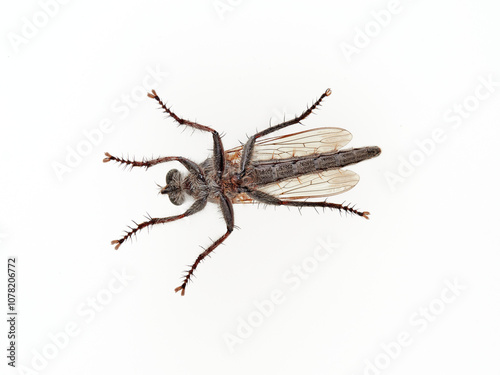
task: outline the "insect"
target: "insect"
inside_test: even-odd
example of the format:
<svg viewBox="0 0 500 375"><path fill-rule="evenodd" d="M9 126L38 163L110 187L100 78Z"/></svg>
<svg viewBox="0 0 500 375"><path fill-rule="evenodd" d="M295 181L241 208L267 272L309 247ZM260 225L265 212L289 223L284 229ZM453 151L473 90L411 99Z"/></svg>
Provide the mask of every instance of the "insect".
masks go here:
<svg viewBox="0 0 500 375"><path fill-rule="evenodd" d="M127 166L148 168L165 162L176 161L180 163L186 168L188 173L184 175L176 169L170 170L166 176L166 185L160 189L161 194L167 194L173 205L180 205L184 202L186 194L194 197L194 202L183 214L160 218L147 217L147 221L137 224L128 230L122 238L111 242L117 250L122 243L146 227L172 222L200 212L210 202L219 204L226 226L226 232L200 254L185 275L182 284L174 290L184 295L187 286L200 262L217 248L232 232L235 226L233 204L258 202L268 205L300 207L318 207L334 209L357 215L368 219L369 211L360 211L349 205L319 201L306 201L304 199L326 197L342 193L354 187L359 180L359 176L353 172L341 168L377 156L382 152L377 146L340 150L351 140L352 135L344 129L329 127L319 128L271 138L263 138L274 132L299 123L311 114L332 91L328 88L314 104L296 118L270 127L251 136L244 145L225 151L219 133L212 128L180 118L165 105L154 90L147 96L157 101L161 108L180 125L210 133L213 139L213 155L200 164L180 156L171 156L139 161L122 159L105 152L104 162L114 161Z"/></svg>

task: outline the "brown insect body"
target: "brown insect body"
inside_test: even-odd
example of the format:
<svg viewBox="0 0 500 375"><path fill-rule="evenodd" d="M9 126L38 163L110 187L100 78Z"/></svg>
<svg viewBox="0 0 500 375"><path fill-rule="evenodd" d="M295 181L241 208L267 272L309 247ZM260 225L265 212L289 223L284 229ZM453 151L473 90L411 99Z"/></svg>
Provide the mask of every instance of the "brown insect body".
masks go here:
<svg viewBox="0 0 500 375"><path fill-rule="evenodd" d="M345 167L379 155L380 151L379 147L363 147L354 149L322 154L315 154L276 161L271 160L267 162L263 161L252 163L253 171L250 175L255 174L255 186L260 186L278 182L292 178L298 178L303 175L334 169Z"/></svg>
<svg viewBox="0 0 500 375"><path fill-rule="evenodd" d="M299 122L308 116L320 104L322 99L332 92L328 89L314 104L301 115L289 121L271 127L254 135L242 146L225 151L218 133L211 128L182 119L166 107L154 91L148 95L158 101L164 111L176 120L179 124L212 133L214 144L213 156L198 164L182 157L169 157L140 161L131 161L115 157L107 153L104 162L112 160L134 167L150 167L157 164L170 161L179 161L189 172L185 177L176 169L170 170L166 177L166 186L161 189L161 194L167 194L173 204L178 205L184 203L185 193L194 197L194 202L184 214L163 218L150 218L129 231L119 240L112 241L116 249L126 240L145 227L174 221L201 211L209 201L220 206L227 228L226 233L200 254L184 278L183 284L175 290L183 295L186 287L199 263L227 238L234 228L234 214L232 204L258 202L266 204L300 207L317 207L330 208L352 213L368 219L369 212L359 211L348 205L325 202L298 201L298 199L325 197L345 192L355 186L359 179L358 175L342 168L379 155L381 150L376 146L339 150L352 139L351 133L339 128L319 128L272 138L262 138L268 134Z"/></svg>

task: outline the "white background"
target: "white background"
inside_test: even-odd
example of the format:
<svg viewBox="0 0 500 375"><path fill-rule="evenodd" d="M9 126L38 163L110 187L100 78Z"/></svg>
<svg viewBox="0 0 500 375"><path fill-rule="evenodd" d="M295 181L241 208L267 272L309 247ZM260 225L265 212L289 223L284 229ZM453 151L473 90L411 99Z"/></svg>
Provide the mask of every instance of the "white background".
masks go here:
<svg viewBox="0 0 500 375"><path fill-rule="evenodd" d="M18 3L2 10L0 178L1 311L6 310L6 258L17 256L18 320L17 371L6 366L7 324L1 324L1 367L11 373L76 374L197 374L201 373L378 374L499 373L500 299L498 240L498 155L500 86L484 87L482 81L500 82L500 43L499 8L496 1L402 1L394 6L386 1L144 1L70 2L47 8L43 0ZM144 231L116 251L110 245L133 220L140 221L146 212L155 217L174 215L188 207L174 207L157 189L175 163L129 172L101 162L104 152L138 157L182 155L199 162L209 155L210 135L183 131L140 94L154 88L179 115L212 126L225 135L223 141L229 149L257 130L301 112L329 86L333 91L319 111L304 122L306 127L339 126L353 133L352 147L379 145L383 155L350 168L362 176L356 188L329 201L355 203L372 214L369 221L336 213L243 206L234 207L237 229L209 260L201 264L184 298L172 291L201 249L226 231L219 210L211 205L196 217ZM284 295L263 317L255 305L275 292ZM94 132L108 119L112 127L89 148L84 132ZM324 242L337 244L329 258L314 262L315 250ZM302 281L289 281L295 265L307 267ZM86 154L68 166L67 156L79 148ZM123 110L123 97L135 95L134 109ZM160 71L159 79L143 81L151 69ZM70 169L59 178L53 168L63 165ZM430 140L435 131L443 133L438 144ZM131 280L118 283L115 275L123 273ZM451 111L466 108L459 117ZM68 324L74 335L66 339Z"/></svg>

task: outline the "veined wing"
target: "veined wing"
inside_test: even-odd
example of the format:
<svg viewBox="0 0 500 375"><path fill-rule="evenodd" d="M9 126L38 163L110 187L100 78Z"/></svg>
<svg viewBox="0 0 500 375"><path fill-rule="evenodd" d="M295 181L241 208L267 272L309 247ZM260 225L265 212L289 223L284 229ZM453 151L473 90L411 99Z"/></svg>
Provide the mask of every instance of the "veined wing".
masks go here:
<svg viewBox="0 0 500 375"><path fill-rule="evenodd" d="M345 192L353 188L359 181L359 175L349 170L337 169L321 172L317 172L285 180L278 183L273 183L259 187L259 190L280 199L288 200L314 198L331 196ZM233 203L253 203L253 199L246 194L242 193L232 199Z"/></svg>
<svg viewBox="0 0 500 375"><path fill-rule="evenodd" d="M254 148L252 160L257 161L283 159L336 151L348 144L352 138L351 133L344 129L332 127L326 127L324 128L318 128L271 138L260 139L256 141ZM243 146L240 146L226 151L226 158L232 161L236 161L240 159Z"/></svg>
<svg viewBox="0 0 500 375"><path fill-rule="evenodd" d="M259 190L280 199L300 199L331 196L345 192L353 188L359 181L359 175L349 170L335 169L322 172L317 172L310 174L285 180L278 183L274 183L259 187Z"/></svg>

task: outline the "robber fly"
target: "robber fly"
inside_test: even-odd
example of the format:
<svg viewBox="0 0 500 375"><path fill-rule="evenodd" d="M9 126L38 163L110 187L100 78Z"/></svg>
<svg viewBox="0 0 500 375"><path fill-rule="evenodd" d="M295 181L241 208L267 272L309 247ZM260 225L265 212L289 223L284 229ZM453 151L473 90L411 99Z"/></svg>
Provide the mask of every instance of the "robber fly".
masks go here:
<svg viewBox="0 0 500 375"><path fill-rule="evenodd" d="M153 218L148 216L148 220L129 229L123 237L111 242L117 250L122 243L144 228L185 218L202 210L208 202L219 204L227 227L226 232L199 255L184 277L181 285L174 290L184 295L186 287L198 265L231 234L234 228L233 204L258 202L269 205L301 207L318 207L329 208L354 214L368 219L369 211L360 211L349 205L325 202L305 201L310 198L326 197L346 192L355 186L360 179L356 173L341 168L377 156L382 152L377 146L340 150L351 141L352 136L347 130L331 127L319 128L271 138L263 138L274 132L299 123L311 114L332 91L328 88L314 104L296 118L268 128L251 136L244 145L225 151L219 133L212 128L180 118L165 105L154 90L148 96L157 101L166 114L171 117L179 124L191 128L211 133L213 140L213 155L200 164L180 156L164 157L148 160L138 161L119 158L106 153L103 162L115 161L131 167L143 167L148 168L161 163L178 160L187 170L189 174L183 175L176 169L170 170L166 176L166 185L160 189L161 194L168 194L170 201L175 205L180 205L184 202L186 193L194 198L194 202L183 214L161 218Z"/></svg>

